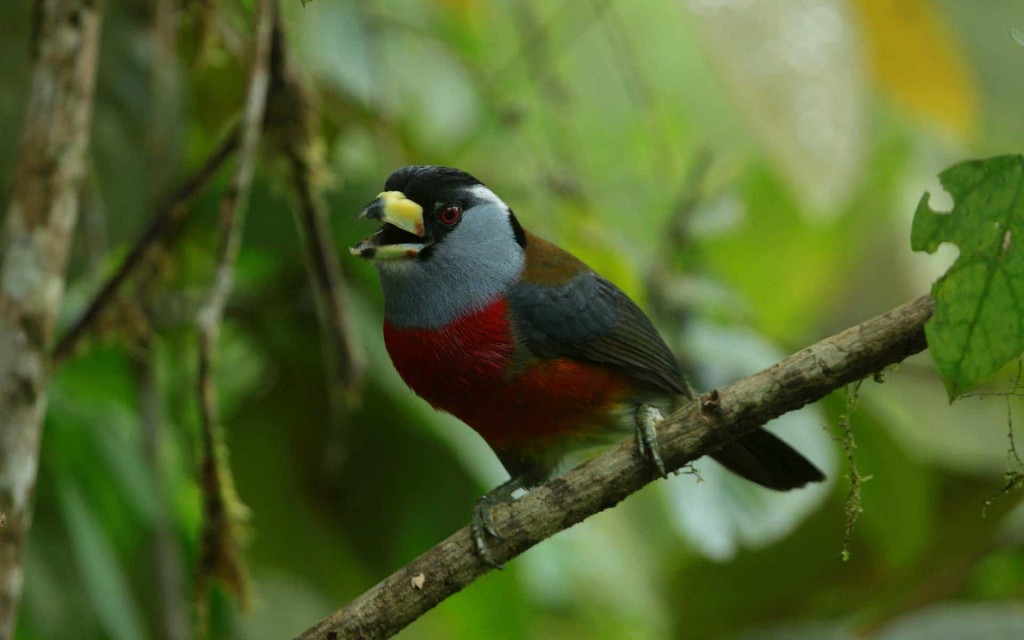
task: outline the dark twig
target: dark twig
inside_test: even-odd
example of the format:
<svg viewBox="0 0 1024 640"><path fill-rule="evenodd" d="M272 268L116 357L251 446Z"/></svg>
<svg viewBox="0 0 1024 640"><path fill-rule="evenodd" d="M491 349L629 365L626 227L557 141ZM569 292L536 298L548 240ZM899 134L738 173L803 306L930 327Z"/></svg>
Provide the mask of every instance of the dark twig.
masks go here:
<svg viewBox="0 0 1024 640"><path fill-rule="evenodd" d="M71 355L79 342L92 327L112 302L123 284L141 265L151 249L162 242L169 230L182 220L189 211L188 204L207 183L238 147L239 133L236 127L201 166L164 199L144 232L118 268L103 285L81 315L59 340L52 354L53 366L59 365Z"/></svg>
<svg viewBox="0 0 1024 640"><path fill-rule="evenodd" d="M673 414L659 429L658 439L667 469L677 470L776 417L820 399L832 391L925 349L924 325L934 310L934 301L926 295L793 354L776 365L698 398ZM503 536L490 547L495 560L503 563L543 540L600 511L613 506L655 479L650 465L636 455L636 445L631 439L536 489L517 502L494 508L494 523ZM299 636L301 640L389 637L450 596L491 570L476 554L468 525Z"/></svg>
<svg viewBox="0 0 1024 640"><path fill-rule="evenodd" d="M290 170L291 184L297 200L296 222L303 240L306 263L313 286L321 328L326 342L325 357L334 445L328 452L330 462L339 463L344 455L346 437L345 421L352 404L358 400L365 373L366 358L351 326L347 290L330 232L327 210L318 190L328 172L322 159L323 148L314 98L299 70L289 63L284 26L278 19L275 24L271 54L271 84L266 125L269 135L273 133Z"/></svg>
<svg viewBox="0 0 1024 640"><path fill-rule="evenodd" d="M237 165L229 187L221 202L221 239L214 279L207 297L197 316L199 343L198 389L202 430L201 484L204 502L204 518L196 592L200 615L200 628L204 627L206 595L212 578L217 578L245 604L247 597L246 574L240 557L239 526L244 517L244 507L238 499L228 465L217 405L216 387L213 374L221 320L233 287L234 268L241 242L246 207L253 178L270 82L269 64L271 41L276 12L273 0L260 0L257 5L254 52L240 130L240 145Z"/></svg>

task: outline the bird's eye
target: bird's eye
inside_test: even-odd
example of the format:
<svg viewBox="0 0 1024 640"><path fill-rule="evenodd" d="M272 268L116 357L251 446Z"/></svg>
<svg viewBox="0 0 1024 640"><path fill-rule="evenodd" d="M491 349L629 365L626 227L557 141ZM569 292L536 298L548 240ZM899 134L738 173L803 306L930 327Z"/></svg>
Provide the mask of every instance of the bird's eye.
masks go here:
<svg viewBox="0 0 1024 640"><path fill-rule="evenodd" d="M457 204L446 204L440 211L438 218L446 226L451 227L455 225L460 221L462 213L461 207Z"/></svg>

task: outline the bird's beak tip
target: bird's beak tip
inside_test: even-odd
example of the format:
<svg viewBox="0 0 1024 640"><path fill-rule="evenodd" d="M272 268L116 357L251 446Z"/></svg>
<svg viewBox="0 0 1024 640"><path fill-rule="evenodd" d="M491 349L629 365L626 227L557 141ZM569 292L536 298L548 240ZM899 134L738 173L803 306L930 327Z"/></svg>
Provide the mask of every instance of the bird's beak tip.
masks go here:
<svg viewBox="0 0 1024 640"><path fill-rule="evenodd" d="M359 212L356 217L357 220L366 219L373 219L378 220L382 219L384 212L384 203L379 197L368 204L361 210Z"/></svg>

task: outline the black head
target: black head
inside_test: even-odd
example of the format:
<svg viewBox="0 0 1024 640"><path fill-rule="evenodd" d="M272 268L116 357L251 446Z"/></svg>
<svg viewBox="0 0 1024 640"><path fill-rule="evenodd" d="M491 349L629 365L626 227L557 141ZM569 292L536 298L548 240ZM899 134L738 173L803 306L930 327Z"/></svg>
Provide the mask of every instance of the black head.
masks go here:
<svg viewBox="0 0 1024 640"><path fill-rule="evenodd" d="M411 166L397 170L386 180L385 189L360 213L360 217L382 221L383 225L377 232L350 249L355 256L373 260L380 274L385 296L385 313L390 323L406 327L439 327L473 309L481 308L509 289L519 277L525 264L526 235L506 203L474 177L458 169L434 166Z"/></svg>
<svg viewBox="0 0 1024 640"><path fill-rule="evenodd" d="M386 181L384 191L398 191L427 209L436 204L459 199L464 196L468 187L482 184L478 179L463 171L455 168L427 165L413 165L401 168L392 173Z"/></svg>
<svg viewBox="0 0 1024 640"><path fill-rule="evenodd" d="M360 213L360 217L380 220L385 223L380 230L351 249L353 254L368 259L416 258L421 261L429 260L435 255L437 247L464 225L465 218L475 219L471 225L476 231L459 234L475 244L482 244L488 218L494 226L489 231L497 238L511 228L515 242L525 248L525 233L508 206L476 178L456 168L415 164L397 170L386 179L384 190Z"/></svg>

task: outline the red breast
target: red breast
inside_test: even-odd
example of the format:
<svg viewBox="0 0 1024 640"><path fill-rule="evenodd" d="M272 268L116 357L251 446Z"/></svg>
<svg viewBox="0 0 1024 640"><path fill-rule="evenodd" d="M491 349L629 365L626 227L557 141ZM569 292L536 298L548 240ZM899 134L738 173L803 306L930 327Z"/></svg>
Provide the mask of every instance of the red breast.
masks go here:
<svg viewBox="0 0 1024 640"><path fill-rule="evenodd" d="M439 329L408 329L384 323L384 338L390 357L405 383L434 407L451 413L476 430L493 449L507 451L542 447L553 440L587 434L609 422L611 411L624 400L631 388L629 381L609 368L563 358L536 360L517 344L507 301L503 298L481 310L458 319Z"/></svg>

